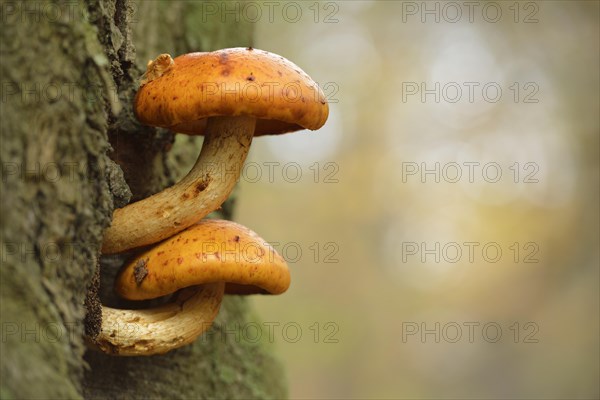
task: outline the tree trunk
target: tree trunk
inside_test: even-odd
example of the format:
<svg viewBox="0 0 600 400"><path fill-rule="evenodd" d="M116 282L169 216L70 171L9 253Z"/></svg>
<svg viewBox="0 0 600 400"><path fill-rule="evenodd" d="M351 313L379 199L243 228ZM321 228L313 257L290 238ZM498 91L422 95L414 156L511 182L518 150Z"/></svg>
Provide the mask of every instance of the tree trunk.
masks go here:
<svg viewBox="0 0 600 400"><path fill-rule="evenodd" d="M174 139L170 132L140 126L133 116L131 103L147 60L161 53L176 55L191 51L206 51L219 48L251 45L252 25L229 18L224 24L218 14L211 19L204 2L130 2L126 0L92 1L84 3L2 2L1 65L2 102L0 151L2 170L0 302L2 322L0 398L232 398L241 397L280 398L287 395L281 368L269 352L265 335L257 344L239 333L255 317L243 297L227 297L212 329L194 344L157 357L114 357L86 349L84 335L98 328L98 292L103 303L112 306L131 306L112 295L112 279L125 256L100 257L103 230L109 225L113 209L153 194L179 179L193 163L201 147L197 138ZM229 201L220 213L225 219L232 214Z"/></svg>

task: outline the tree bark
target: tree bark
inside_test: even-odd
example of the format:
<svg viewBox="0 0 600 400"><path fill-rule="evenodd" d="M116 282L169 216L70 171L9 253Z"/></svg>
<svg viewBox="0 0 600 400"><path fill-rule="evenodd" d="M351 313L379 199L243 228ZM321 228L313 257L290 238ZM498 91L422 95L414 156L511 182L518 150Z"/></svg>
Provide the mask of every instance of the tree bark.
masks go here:
<svg viewBox="0 0 600 400"><path fill-rule="evenodd" d="M103 230L109 225L113 209L153 194L179 179L191 167L200 149L199 138L174 139L170 132L140 126L132 114L132 100L147 60L161 53L177 54L228 47L252 45L252 27L249 23L221 22L220 16L208 17L204 2L149 1L134 3L126 0L90 1L86 3L2 2L1 65L1 135L0 152L2 171L0 300L1 326L0 398L279 398L287 396L280 366L270 353L266 335L257 343L241 334L244 324L257 320L244 298L228 296L212 329L195 343L162 356L125 358L106 355L86 349L83 333L97 330L98 294L105 305L126 307L133 305L119 300L112 292L112 281L125 256L100 257ZM228 201L221 211L221 217L230 218L232 202Z"/></svg>

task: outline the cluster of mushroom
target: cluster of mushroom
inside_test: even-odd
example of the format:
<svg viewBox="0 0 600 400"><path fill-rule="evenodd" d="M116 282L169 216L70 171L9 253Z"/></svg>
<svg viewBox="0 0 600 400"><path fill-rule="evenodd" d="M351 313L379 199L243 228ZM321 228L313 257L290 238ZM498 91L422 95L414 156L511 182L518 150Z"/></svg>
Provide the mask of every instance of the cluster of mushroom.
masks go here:
<svg viewBox="0 0 600 400"><path fill-rule="evenodd" d="M157 308L141 310L121 310L102 306L102 330L92 341L96 347L109 354L124 355L143 355L160 354L190 343L210 326L217 314L224 294L283 293L290 285L290 274L285 260L253 231L230 221L202 219L225 201L238 180L253 137L268 134L279 134L304 129L316 130L323 126L328 116L328 106L323 93L315 82L298 67L283 57L265 51L249 48L234 48L211 52L186 54L173 59L165 53L149 63L134 105L136 116L143 124L166 128L175 132L205 136L203 147L193 168L184 178L171 187L145 199L115 210L111 227L105 232L102 253L111 254L145 246L156 245L149 250L137 256L122 268L116 280L115 289L120 296L130 300L152 299L177 292L171 302Z"/></svg>

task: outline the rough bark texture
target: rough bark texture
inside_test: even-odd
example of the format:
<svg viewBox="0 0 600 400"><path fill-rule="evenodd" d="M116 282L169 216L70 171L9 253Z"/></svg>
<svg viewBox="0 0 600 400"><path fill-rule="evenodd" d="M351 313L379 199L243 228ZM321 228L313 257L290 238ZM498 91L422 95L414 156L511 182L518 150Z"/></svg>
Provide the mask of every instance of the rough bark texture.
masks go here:
<svg viewBox="0 0 600 400"><path fill-rule="evenodd" d="M131 102L137 88L136 82L147 60L165 52L175 55L185 52L252 45L249 24L222 23L218 15L207 19L201 2L173 2L112 0L57 4L34 2L27 13L23 2L2 2L1 65L1 148L2 174L0 300L2 321L0 398L279 398L286 395L281 369L264 344L248 342L235 328L255 319L244 298L228 297L212 330L195 344L158 357L116 358L85 350L84 337L86 306L91 316L98 312L94 294L99 289L101 300L109 306L125 306L112 292L112 280L124 256L99 257L103 230L109 224L113 209L161 190L181 177L192 164L199 151L198 139L183 138L175 140L169 132L141 127L132 115ZM230 205L223 208L221 216L230 216ZM87 329L94 331L94 318L89 319Z"/></svg>

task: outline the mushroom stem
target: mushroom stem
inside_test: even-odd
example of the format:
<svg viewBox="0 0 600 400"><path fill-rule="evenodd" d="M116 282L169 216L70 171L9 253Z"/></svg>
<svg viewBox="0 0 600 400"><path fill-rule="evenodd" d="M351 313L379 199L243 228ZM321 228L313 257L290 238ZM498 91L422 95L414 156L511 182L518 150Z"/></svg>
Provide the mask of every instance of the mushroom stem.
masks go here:
<svg viewBox="0 0 600 400"><path fill-rule="evenodd" d="M220 308L225 286L224 282L219 282L183 289L174 301L162 306L151 309L137 310L125 310L102 306L102 320L101 331L95 339L88 339L90 345L108 354L122 356L134 356L162 354L191 343L211 326Z"/></svg>
<svg viewBox="0 0 600 400"><path fill-rule="evenodd" d="M230 194L239 178L242 167L248 153L256 124L255 118L243 116L234 117L212 117L208 119L205 133L205 137L201 152L192 170L181 180L172 186L147 198L114 211L112 225L105 231L102 254L118 253L134 248L155 243L167 238L187 228L221 206Z"/></svg>

